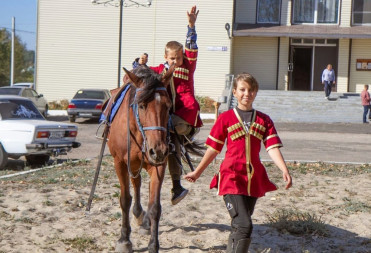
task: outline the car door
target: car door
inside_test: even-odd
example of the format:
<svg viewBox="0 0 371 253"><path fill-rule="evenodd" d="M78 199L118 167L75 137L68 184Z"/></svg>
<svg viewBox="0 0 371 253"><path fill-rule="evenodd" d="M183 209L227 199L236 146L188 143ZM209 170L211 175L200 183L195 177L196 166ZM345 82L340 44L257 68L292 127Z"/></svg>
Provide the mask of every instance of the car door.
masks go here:
<svg viewBox="0 0 371 253"><path fill-rule="evenodd" d="M42 112L44 109L44 104L43 106L42 101L40 101L37 93L31 89L27 88L26 87L23 91L22 97L23 96L28 98L34 103L38 110Z"/></svg>

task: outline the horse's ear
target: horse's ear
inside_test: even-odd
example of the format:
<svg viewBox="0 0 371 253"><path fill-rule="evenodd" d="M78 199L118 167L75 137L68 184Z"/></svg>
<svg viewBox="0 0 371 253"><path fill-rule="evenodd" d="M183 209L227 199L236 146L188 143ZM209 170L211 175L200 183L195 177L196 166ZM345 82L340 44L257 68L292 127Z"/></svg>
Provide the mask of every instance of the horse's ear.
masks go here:
<svg viewBox="0 0 371 253"><path fill-rule="evenodd" d="M139 78L133 73L129 71L125 68L123 67L124 72L125 70L126 75L130 80L133 84L134 85L137 87L139 87ZM125 76L124 79L125 81Z"/></svg>
<svg viewBox="0 0 371 253"><path fill-rule="evenodd" d="M162 77L162 81L165 86L167 87L169 84L174 72L175 68L176 68L174 62L167 71L165 75Z"/></svg>

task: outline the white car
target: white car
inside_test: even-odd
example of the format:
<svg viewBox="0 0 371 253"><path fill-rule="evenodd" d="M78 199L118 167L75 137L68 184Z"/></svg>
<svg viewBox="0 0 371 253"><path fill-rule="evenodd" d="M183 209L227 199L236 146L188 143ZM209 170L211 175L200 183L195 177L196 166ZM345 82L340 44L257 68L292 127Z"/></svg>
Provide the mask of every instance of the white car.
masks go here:
<svg viewBox="0 0 371 253"><path fill-rule="evenodd" d="M46 120L37 109L30 99L17 96L0 95L0 169L4 168L9 158L17 159L22 156L25 156L28 164L32 166L45 164L49 160L50 156L56 156L61 154L65 154L73 148L79 147L80 143L75 141L78 131L77 125Z"/></svg>

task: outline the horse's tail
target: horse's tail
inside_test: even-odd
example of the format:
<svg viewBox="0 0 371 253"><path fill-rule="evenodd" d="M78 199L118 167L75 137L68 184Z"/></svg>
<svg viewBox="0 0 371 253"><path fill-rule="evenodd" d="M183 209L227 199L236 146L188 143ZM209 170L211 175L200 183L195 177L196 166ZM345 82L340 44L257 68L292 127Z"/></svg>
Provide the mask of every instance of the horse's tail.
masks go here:
<svg viewBox="0 0 371 253"><path fill-rule="evenodd" d="M206 150L206 146L205 146L200 142L196 140L192 141L194 142L190 142L186 144L185 145L184 147L187 151L189 153L196 156L203 157L205 152L204 151Z"/></svg>

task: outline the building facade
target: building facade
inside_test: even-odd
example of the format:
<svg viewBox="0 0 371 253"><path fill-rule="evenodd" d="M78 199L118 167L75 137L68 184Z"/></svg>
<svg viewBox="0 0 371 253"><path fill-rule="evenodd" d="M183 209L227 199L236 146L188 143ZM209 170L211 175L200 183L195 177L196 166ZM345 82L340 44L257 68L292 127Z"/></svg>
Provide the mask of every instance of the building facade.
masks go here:
<svg viewBox="0 0 371 253"><path fill-rule="evenodd" d="M149 54L149 65L153 66L164 62L164 46L170 39L184 43L187 23L186 11L196 4L200 11L196 25L198 36L199 55L195 77L195 95L207 96L217 99L225 88L225 75L246 72L253 74L259 82L261 89L296 90L314 91L323 89L321 82L321 73L328 63L332 64L336 73L337 83L333 90L340 92L360 92L364 84L371 84L371 0L217 0L189 1L153 0L151 6L146 6L145 1L139 2L124 1L122 21L121 56L119 65L119 53L120 9L115 1L104 4L94 4L88 0L38 0L37 60L36 81L37 90L42 93L50 100L70 99L79 88L116 88L123 72L117 73L121 66L130 69L134 59L144 52Z"/></svg>

